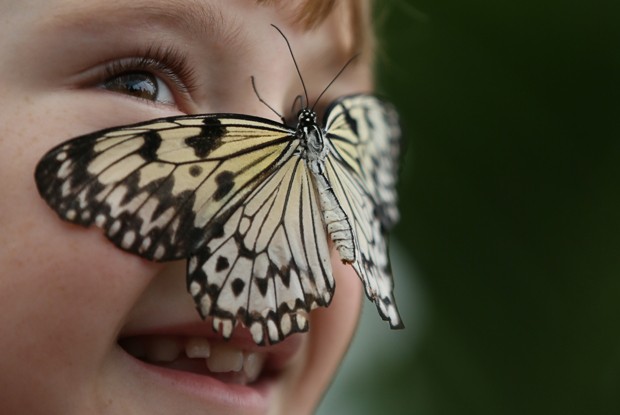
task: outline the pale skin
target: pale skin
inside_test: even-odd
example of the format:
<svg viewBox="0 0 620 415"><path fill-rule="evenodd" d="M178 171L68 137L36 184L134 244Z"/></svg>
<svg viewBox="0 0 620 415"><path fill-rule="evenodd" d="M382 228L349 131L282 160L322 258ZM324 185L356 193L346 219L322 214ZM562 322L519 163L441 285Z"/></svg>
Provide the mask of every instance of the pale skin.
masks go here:
<svg viewBox="0 0 620 415"><path fill-rule="evenodd" d="M253 74L262 97L281 113L288 114L294 99L302 90L284 42L270 24L280 27L293 45L311 97L316 97L350 55L350 36L344 13L337 11L310 32L293 23L288 7L256 5L253 1L140 0L134 2L89 0L10 0L0 3L0 215L0 391L0 413L57 414L312 414L331 380L355 330L362 299L362 286L354 271L333 255L332 260L337 287L331 307L311 312L309 333L293 335L287 347L297 355L258 393L252 385L242 386L245 399L237 399L236 390L221 384L209 393L209 383L172 377L155 372L126 353L118 344L118 339L130 334L164 332L172 327L190 327L189 334L211 336L210 341L218 343L196 312L191 298L185 290L185 261L157 264L126 253L110 244L99 229L87 229L61 221L37 194L33 177L36 163L45 152L62 141L103 128L184 113L234 112L279 119L256 99L249 78ZM162 83L160 94L153 101L100 87L109 76L103 69L106 63L139 56L138 52L154 47L176 49L186 58L196 86L184 93L160 70L151 71ZM325 96L322 105L341 95L372 90L370 68L362 59L347 69ZM239 340L239 348L257 348Z"/></svg>

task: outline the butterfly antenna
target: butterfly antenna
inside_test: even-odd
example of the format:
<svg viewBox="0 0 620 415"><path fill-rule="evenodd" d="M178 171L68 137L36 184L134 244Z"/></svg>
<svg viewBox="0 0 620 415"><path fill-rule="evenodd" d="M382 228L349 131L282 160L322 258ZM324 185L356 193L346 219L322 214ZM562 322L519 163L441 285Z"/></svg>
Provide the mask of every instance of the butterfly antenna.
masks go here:
<svg viewBox="0 0 620 415"><path fill-rule="evenodd" d="M350 58L343 66L340 70L329 83L321 93L314 103L311 108L314 112L314 109L317 104L321 98L330 87L349 65L350 64L359 56L359 53Z"/></svg>
<svg viewBox="0 0 620 415"><path fill-rule="evenodd" d="M300 102L301 109L302 108L304 107L302 95L297 95L293 102L292 106L291 107L291 113L295 113L296 112L295 110L298 102Z"/></svg>
<svg viewBox="0 0 620 415"><path fill-rule="evenodd" d="M258 92L258 91L255 84L255 80L254 76L251 76L251 81L254 92L260 102L266 106L281 119L284 124L286 123L284 117L277 111L264 100L262 98Z"/></svg>
<svg viewBox="0 0 620 415"><path fill-rule="evenodd" d="M270 25L275 28L280 34L284 39L286 43L293 61L299 77L303 88L305 97L306 99L306 103L308 103L309 102L307 90L302 76L298 65L292 50L292 48L287 38L284 34L278 27L273 24Z"/></svg>

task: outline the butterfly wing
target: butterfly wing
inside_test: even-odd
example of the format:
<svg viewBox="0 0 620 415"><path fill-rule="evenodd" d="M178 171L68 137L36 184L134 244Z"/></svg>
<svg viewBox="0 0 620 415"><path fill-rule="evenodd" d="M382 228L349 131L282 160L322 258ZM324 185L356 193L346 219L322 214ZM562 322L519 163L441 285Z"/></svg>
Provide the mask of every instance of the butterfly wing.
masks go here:
<svg viewBox="0 0 620 415"><path fill-rule="evenodd" d="M243 197L259 185L265 173L277 168L281 154L291 141L290 130L278 124L257 118L239 115L207 115L174 117L105 130L67 141L49 152L38 164L35 175L39 192L51 207L65 220L87 226L94 224L104 229L108 238L120 248L152 260L169 260L186 258L218 232L217 224L224 222L234 209L230 202L242 203Z"/></svg>
<svg viewBox="0 0 620 415"><path fill-rule="evenodd" d="M326 306L330 303L334 288L327 237L315 191L305 163L291 152L287 152L284 163L258 186L235 211L225 225L220 236L209 241L204 249L200 249L188 262L188 288L203 315L214 315L213 326L227 338L239 320L249 328L256 343L264 344L266 335L270 343L276 343L292 333L308 330L307 313L318 306Z"/></svg>
<svg viewBox="0 0 620 415"><path fill-rule="evenodd" d="M326 164L328 177L339 201L351 223L355 240L356 258L353 267L363 281L368 298L374 301L382 318L389 321L392 328L403 328L393 294L393 282L387 249L387 233L398 219L395 185L401 133L396 112L390 104L370 95L354 95L337 100L327 111L325 125L327 136L332 146Z"/></svg>

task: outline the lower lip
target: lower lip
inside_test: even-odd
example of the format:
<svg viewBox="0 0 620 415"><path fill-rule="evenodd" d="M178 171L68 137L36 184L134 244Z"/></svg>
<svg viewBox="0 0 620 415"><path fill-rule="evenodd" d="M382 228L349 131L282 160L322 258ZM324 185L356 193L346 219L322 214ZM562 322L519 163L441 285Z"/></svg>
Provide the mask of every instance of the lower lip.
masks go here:
<svg viewBox="0 0 620 415"><path fill-rule="evenodd" d="M239 414L262 414L267 413L275 384L273 379L261 379L250 386L246 385L228 384L208 376L166 368L146 363L130 355L119 346L118 348L127 362L126 367L131 367L142 380L151 380L170 392L177 394L182 399L189 398L196 401L203 407L221 408L222 411Z"/></svg>

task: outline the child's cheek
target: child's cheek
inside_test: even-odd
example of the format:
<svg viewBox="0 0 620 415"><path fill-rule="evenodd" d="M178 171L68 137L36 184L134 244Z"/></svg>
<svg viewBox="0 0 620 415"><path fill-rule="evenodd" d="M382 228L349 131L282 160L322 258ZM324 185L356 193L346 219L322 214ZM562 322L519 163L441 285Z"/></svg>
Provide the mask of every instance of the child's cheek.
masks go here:
<svg viewBox="0 0 620 415"><path fill-rule="evenodd" d="M0 358L4 379L11 379L14 391L4 391L17 399L25 391L47 405L54 406L52 402L70 393L77 398L89 396L86 385L92 385L105 364L110 348L114 346L118 329L136 298L148 282L152 265L143 263L140 259L122 253L103 240L98 232L79 229L53 229L67 227L64 223L57 226L42 224L38 237L32 232L22 233L33 243L21 245L20 252L14 252L14 257L4 262L7 272L0 275L0 348L6 358ZM33 370L24 370L24 363ZM62 399L59 405L67 404Z"/></svg>
<svg viewBox="0 0 620 415"><path fill-rule="evenodd" d="M0 277L0 292L11 296L0 302L1 316L13 315L7 325L24 324L26 329L33 334L27 338L53 337L55 342L79 344L81 349L88 349L88 353L97 353L96 348L104 348L116 340L117 332L135 301L149 283L159 266L123 252L108 243L98 229L86 229L63 223L53 215L42 213L38 216L42 221L34 226L31 220L24 227L16 223L10 229L16 240L5 253L2 259L4 271ZM4 324L0 324L3 330L8 327ZM41 209L30 209L35 212Z"/></svg>
<svg viewBox="0 0 620 415"><path fill-rule="evenodd" d="M107 241L99 229L87 229L62 222L39 196L35 186L33 172L39 157L63 138L70 138L66 124L70 118L62 111L54 111L50 108L29 106L29 100L15 100L14 105L3 105L3 121L0 125L0 221L0 348L5 358L0 357L1 383L11 378L12 390L8 394L27 391L42 402L58 398L59 389L82 396L76 389L88 384L87 379L96 376L130 309L155 274L159 266L123 252ZM17 394L14 402L23 402ZM24 370L25 363L34 370ZM22 406L19 413L28 413ZM4 406L0 405L0 412L4 413Z"/></svg>
<svg viewBox="0 0 620 415"><path fill-rule="evenodd" d="M117 307L124 297L117 294L126 292L131 296L132 289L141 289L148 281L156 265L122 252L107 241L100 229L87 229L63 222L46 204L37 192L34 180L34 171L39 158L49 149L63 140L71 138L76 131L87 132L92 128L87 121L80 100L74 103L62 94L55 97L16 100L15 105L6 107L11 121L0 125L0 186L3 196L0 200L0 222L3 228L0 234L0 257L3 270L0 279L0 284L32 284L32 291L24 293L23 301L29 301L34 308L60 309L71 308L73 320L84 312L100 313L98 306L100 301L110 309ZM77 310L81 302L89 305L85 311ZM117 296L115 301L105 300L110 293ZM61 298L67 301L61 304L49 303Z"/></svg>

